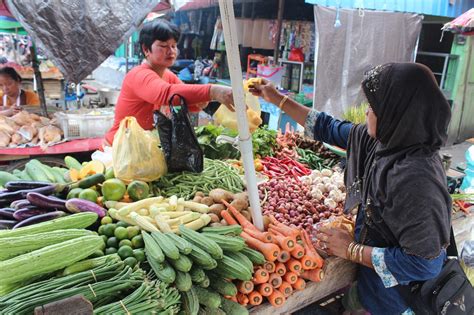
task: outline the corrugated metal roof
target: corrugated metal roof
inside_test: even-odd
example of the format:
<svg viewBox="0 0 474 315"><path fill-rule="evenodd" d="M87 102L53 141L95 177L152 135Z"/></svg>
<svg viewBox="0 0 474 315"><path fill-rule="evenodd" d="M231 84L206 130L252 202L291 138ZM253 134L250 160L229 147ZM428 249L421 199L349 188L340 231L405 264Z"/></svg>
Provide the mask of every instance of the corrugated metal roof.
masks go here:
<svg viewBox="0 0 474 315"><path fill-rule="evenodd" d="M362 7L366 9L388 11L409 12L429 15L451 17L456 17L474 7L474 0L305 0L306 3L331 7L352 8L356 9Z"/></svg>

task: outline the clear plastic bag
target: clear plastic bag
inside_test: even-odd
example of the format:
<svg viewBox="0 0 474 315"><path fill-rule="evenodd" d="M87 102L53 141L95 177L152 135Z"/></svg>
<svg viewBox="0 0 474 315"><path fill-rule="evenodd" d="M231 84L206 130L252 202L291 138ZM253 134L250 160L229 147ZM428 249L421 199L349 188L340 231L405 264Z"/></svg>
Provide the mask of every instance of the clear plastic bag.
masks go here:
<svg viewBox="0 0 474 315"><path fill-rule="evenodd" d="M148 182L156 180L167 173L167 166L164 155L158 144L158 139L152 135L152 133L143 129L137 122L135 117L126 117L121 121L120 126L114 138L112 152L113 150L113 164L115 176L124 181L140 180Z"/></svg>
<svg viewBox="0 0 474 315"><path fill-rule="evenodd" d="M247 106L247 116L250 132L254 131L262 124L260 103L257 97L246 91L245 96L245 103ZM214 114L213 116L215 124L221 125L229 129L237 131L237 117L236 113L229 110L226 106L222 104Z"/></svg>

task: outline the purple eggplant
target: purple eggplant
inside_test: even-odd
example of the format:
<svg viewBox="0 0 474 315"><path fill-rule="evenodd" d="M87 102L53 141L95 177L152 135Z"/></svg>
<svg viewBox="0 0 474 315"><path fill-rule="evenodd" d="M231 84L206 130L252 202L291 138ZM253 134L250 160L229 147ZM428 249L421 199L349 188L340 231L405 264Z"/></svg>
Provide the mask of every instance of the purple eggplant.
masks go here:
<svg viewBox="0 0 474 315"><path fill-rule="evenodd" d="M26 208L20 209L14 212L13 214L13 218L18 221L22 221L27 219L31 217L52 212L51 210L36 208L37 207L33 208Z"/></svg>
<svg viewBox="0 0 474 315"><path fill-rule="evenodd" d="M15 220L0 220L0 230L3 229L10 229L14 228L15 225L19 223Z"/></svg>
<svg viewBox="0 0 474 315"><path fill-rule="evenodd" d="M26 199L21 199L21 201L19 202L12 202L11 207L15 208L16 210L27 207L33 205Z"/></svg>
<svg viewBox="0 0 474 315"><path fill-rule="evenodd" d="M4 200L12 202L13 201L26 198L26 195L31 192L36 192L45 195L50 195L54 193L56 189L54 185L50 184L49 186L46 186L33 189L25 190L20 190L12 192L8 192L0 194L0 200Z"/></svg>
<svg viewBox="0 0 474 315"><path fill-rule="evenodd" d="M10 181L5 184L5 189L6 187L8 191L14 192L13 191L25 190L29 190L52 185L48 182L42 182L30 181L22 180L20 181Z"/></svg>
<svg viewBox="0 0 474 315"><path fill-rule="evenodd" d="M66 203L66 207L68 211L72 213L87 212L92 212L96 213L99 217L100 218L104 217L107 213L106 209L100 206L95 203L90 201L77 198L71 198L73 199L69 199Z"/></svg>
<svg viewBox="0 0 474 315"><path fill-rule="evenodd" d="M16 206L18 203L27 202L29 203L27 199L26 198L24 199L19 199L12 202L11 201L10 207L12 208L16 208Z"/></svg>
<svg viewBox="0 0 474 315"><path fill-rule="evenodd" d="M39 193L33 192L31 192L27 194L27 199L31 204L40 208L47 209L67 210L66 205L66 201L52 196L46 196Z"/></svg>
<svg viewBox="0 0 474 315"><path fill-rule="evenodd" d="M65 215L66 215L66 213L62 211L53 211L55 212L51 212L34 216L30 217L29 218L17 223L13 228L14 229L35 224L42 222L47 221L61 217Z"/></svg>
<svg viewBox="0 0 474 315"><path fill-rule="evenodd" d="M0 219L14 219L13 213L15 212L15 209L11 208L4 208L0 209Z"/></svg>

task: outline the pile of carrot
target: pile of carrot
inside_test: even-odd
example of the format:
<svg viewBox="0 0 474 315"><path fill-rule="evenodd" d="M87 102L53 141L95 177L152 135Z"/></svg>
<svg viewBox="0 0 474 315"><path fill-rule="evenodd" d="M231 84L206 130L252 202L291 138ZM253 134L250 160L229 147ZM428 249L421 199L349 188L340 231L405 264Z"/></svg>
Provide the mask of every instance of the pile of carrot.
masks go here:
<svg viewBox="0 0 474 315"><path fill-rule="evenodd" d="M242 305L260 305L265 297L273 307L278 307L283 305L288 297L295 291L303 290L307 284L305 280L318 282L323 279L324 273L322 269L324 261L314 248L307 232L303 229L289 227L279 222L271 215L268 231L263 232L259 230L236 209L226 202L222 201L228 210L222 210L221 215L229 225L240 224L243 231L240 236L245 239L246 243L249 247L262 253L266 260L265 265L254 266L253 279L249 281L241 281L237 283L238 293L235 300Z"/></svg>

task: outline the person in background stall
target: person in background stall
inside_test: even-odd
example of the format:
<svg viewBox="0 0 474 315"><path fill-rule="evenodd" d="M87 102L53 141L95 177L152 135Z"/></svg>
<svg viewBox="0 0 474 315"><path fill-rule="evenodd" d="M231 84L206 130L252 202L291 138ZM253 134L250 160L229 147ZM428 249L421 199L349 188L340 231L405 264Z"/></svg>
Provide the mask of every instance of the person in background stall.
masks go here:
<svg viewBox="0 0 474 315"><path fill-rule="evenodd" d="M33 91L25 90L21 88L22 79L13 67L4 67L0 69L0 86L1 90L0 95L0 99L2 102L2 106L0 110L0 115L7 116L12 116L21 110L23 105L40 106L39 96Z"/></svg>
<svg viewBox="0 0 474 315"><path fill-rule="evenodd" d="M104 144L109 146L113 144L114 136L120 125L121 120L128 116L134 116L143 129L148 130L153 130L153 111L159 110L161 106L167 105L171 96L178 93L185 99L191 112L196 112L204 109L210 100L215 100L232 108L233 98L232 89L228 87L206 84L183 84L175 74L171 72L168 68L173 65L178 55L177 44L181 35L178 27L165 20L157 19L144 25L140 32L139 39L140 46L145 57L145 61L140 65L132 69L125 77L115 110L115 118L113 126L106 134Z"/></svg>
<svg viewBox="0 0 474 315"><path fill-rule="evenodd" d="M261 85L254 85L252 92L279 106L284 111L300 124L305 126L305 134L311 138L347 149L347 165L345 171L345 183L347 191L345 206L346 213L358 208L354 239L346 230L335 228L321 228L317 236L319 247L328 253L358 263L357 280L346 295L343 303L347 314L365 314L367 310L372 314L414 314L398 290L412 282L433 279L439 274L446 259L446 249L450 242L451 212L451 199L446 186L446 176L439 153L447 138L447 129L451 114L450 108L431 71L424 65L413 63L393 63L378 66L367 72L362 83L362 88L369 104L366 114L366 124L356 125L346 121L340 121L323 112L305 107L283 96L265 79Z"/></svg>

